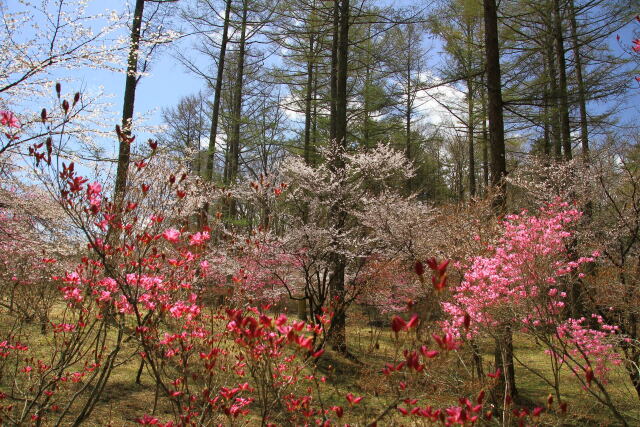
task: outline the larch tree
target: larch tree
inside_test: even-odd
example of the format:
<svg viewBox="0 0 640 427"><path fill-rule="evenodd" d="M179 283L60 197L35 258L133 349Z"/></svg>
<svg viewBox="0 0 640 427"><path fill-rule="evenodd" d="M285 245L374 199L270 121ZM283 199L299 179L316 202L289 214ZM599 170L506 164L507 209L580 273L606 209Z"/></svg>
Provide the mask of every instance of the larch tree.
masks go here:
<svg viewBox="0 0 640 427"><path fill-rule="evenodd" d="M418 146L415 136L415 123L420 108L424 105L424 100L419 99L418 95L427 82L427 75L426 50L423 44L425 35L424 26L416 23L410 23L393 28L388 34L388 42L393 53L387 61L391 70L390 75L392 95L396 101L394 107L399 112L403 125L404 141L402 142L403 150L409 162L414 162L418 156L417 150ZM412 191L415 185L411 180L407 182L407 190Z"/></svg>
<svg viewBox="0 0 640 427"><path fill-rule="evenodd" d="M484 0L484 14L486 67L489 131L491 155L491 181L497 193L494 205L498 211L504 210L506 203L505 185L506 169L506 154L504 136L504 126L500 56L500 49L498 29L498 15L497 2L493 0ZM496 366L500 366L504 375L506 387L505 394L515 396L517 392L513 359L513 352L512 331L507 328L500 332L499 336L496 340L495 359Z"/></svg>
<svg viewBox="0 0 640 427"><path fill-rule="evenodd" d="M186 159L192 173L199 175L204 175L206 167L206 158L202 158L201 147L206 139L209 121L209 110L203 94L199 93L181 98L176 106L162 109L162 117L165 127L162 133L157 135L158 142L162 144L164 150L172 152L179 159Z"/></svg>
<svg viewBox="0 0 640 427"><path fill-rule="evenodd" d="M315 0L309 0L301 6L300 2L282 2L267 36L282 49L288 53L282 57L282 64L272 68L273 79L289 88L290 95L282 105L285 109L297 115L304 115L304 123L301 133L301 149L306 162L310 164L317 160L317 146L319 142L318 125L321 105L327 102L319 86L328 79L329 58L327 53L331 26L325 15L332 12L333 7L329 8L322 2Z"/></svg>
<svg viewBox="0 0 640 427"><path fill-rule="evenodd" d="M349 44L350 12L350 0L342 0L335 5L333 44L335 52L332 56L332 91L334 95L332 101L331 117L333 136L340 150L346 150L347 144L347 106L348 102L347 83ZM341 302L345 297L345 276L346 260L345 255L336 250L332 255L333 269L329 283L331 298L338 301L336 305L339 309L335 312L330 332L330 341L336 350L345 353L347 352L346 334L346 312L339 307L345 307ZM346 213L340 203L335 203L330 208L330 215L333 226L339 235L346 225ZM345 167L341 155L337 155L334 162L329 166L338 176Z"/></svg>
<svg viewBox="0 0 640 427"><path fill-rule="evenodd" d="M478 54L481 50L482 11L480 2L475 0L455 0L444 4L432 15L430 22L432 31L444 40L444 50L451 59L447 64L445 79L450 80L460 79L466 86L466 113L458 116L466 126L467 131L468 186L470 197L475 196L477 191L476 174L476 148L475 138L477 121L485 120L477 110L477 101L481 92L481 78L484 64L482 56Z"/></svg>
<svg viewBox="0 0 640 427"><path fill-rule="evenodd" d="M230 42L231 14L234 7L233 0L224 0L222 7L216 2L212 0L198 0L193 5L187 4L181 12L182 21L188 25L197 36L194 49L199 55L206 58L215 64L215 73L211 74L209 61L204 68L197 57L191 57L188 52L180 51L176 52L178 58L185 68L205 81L208 88L213 89L213 98L210 104L210 110L209 132L206 159L203 168L203 177L209 181L214 180L216 160L216 150L220 134L219 130L227 56L227 52ZM217 12L222 9L225 12L221 15Z"/></svg>

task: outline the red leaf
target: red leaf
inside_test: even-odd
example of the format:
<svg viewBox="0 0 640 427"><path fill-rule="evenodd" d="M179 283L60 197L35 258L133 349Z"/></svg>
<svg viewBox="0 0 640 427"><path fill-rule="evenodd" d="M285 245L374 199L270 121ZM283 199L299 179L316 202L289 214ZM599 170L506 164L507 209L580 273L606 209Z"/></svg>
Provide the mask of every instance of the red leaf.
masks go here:
<svg viewBox="0 0 640 427"><path fill-rule="evenodd" d="M396 334L400 331L406 329L407 325L405 321L400 317L396 315L392 318L392 322L391 323L392 329Z"/></svg>
<svg viewBox="0 0 640 427"><path fill-rule="evenodd" d="M355 397L352 393L348 393L346 396L347 401L351 404L354 405L359 403L363 398L362 396L358 397Z"/></svg>
<svg viewBox="0 0 640 427"><path fill-rule="evenodd" d="M491 378L496 378L500 377L501 373L501 369L499 367L495 372L491 373L488 373L487 376Z"/></svg>
<svg viewBox="0 0 640 427"><path fill-rule="evenodd" d="M469 314L465 312L464 316L463 323L465 329L468 330L470 326L471 318Z"/></svg>
<svg viewBox="0 0 640 427"><path fill-rule="evenodd" d="M343 416L344 411L342 407L340 406L333 406L331 409L335 412L339 419L340 418Z"/></svg>
<svg viewBox="0 0 640 427"><path fill-rule="evenodd" d="M439 353L439 351L433 350L428 350L428 349L425 345L421 346L420 351L423 355L426 358L430 359L436 357Z"/></svg>
<svg viewBox="0 0 640 427"><path fill-rule="evenodd" d="M446 287L447 277L447 276L448 275L444 274L438 278L435 276L432 277L432 283L436 292L440 292Z"/></svg>
<svg viewBox="0 0 640 427"><path fill-rule="evenodd" d="M420 261L416 261L414 265L414 269L415 273L419 276L421 276L424 274L425 270L424 266Z"/></svg>
<svg viewBox="0 0 640 427"><path fill-rule="evenodd" d="M585 371L585 376L587 384L590 388L591 384L591 383L594 378L594 373L591 367L588 366Z"/></svg>
<svg viewBox="0 0 640 427"><path fill-rule="evenodd" d="M406 325L406 329L409 330L415 327L419 324L420 320L417 314L414 314L411 318L407 323Z"/></svg>

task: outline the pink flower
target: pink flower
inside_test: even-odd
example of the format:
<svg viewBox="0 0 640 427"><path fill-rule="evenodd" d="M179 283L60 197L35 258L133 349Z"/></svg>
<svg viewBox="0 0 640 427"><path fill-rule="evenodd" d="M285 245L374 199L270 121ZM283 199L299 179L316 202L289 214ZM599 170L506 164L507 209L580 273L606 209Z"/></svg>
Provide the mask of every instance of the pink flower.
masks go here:
<svg viewBox="0 0 640 427"><path fill-rule="evenodd" d="M90 184L89 184L87 188L87 191L89 195L93 195L98 194L102 191L102 187L100 183L99 182L95 182Z"/></svg>
<svg viewBox="0 0 640 427"><path fill-rule="evenodd" d="M632 48L634 52L639 53L640 53L640 39L635 39L634 41L633 39L633 44Z"/></svg>
<svg viewBox="0 0 640 427"><path fill-rule="evenodd" d="M589 388L591 385L591 383L594 378L594 372L591 367L587 366L585 370L585 374L587 385Z"/></svg>
<svg viewBox="0 0 640 427"><path fill-rule="evenodd" d="M100 293L100 298L99 296L98 301L110 301L111 299L111 292L104 290L103 289Z"/></svg>
<svg viewBox="0 0 640 427"><path fill-rule="evenodd" d="M19 121L14 114L10 111L4 110L0 110L0 122L2 125L11 127L16 128L20 128L21 126L20 122Z"/></svg>
<svg viewBox="0 0 640 427"><path fill-rule="evenodd" d="M68 286L70 287L62 287L61 290L62 291L64 295L64 299L68 300L72 300L77 302L81 302L83 299L83 297L79 288Z"/></svg>
<svg viewBox="0 0 640 427"><path fill-rule="evenodd" d="M65 323L55 324L52 323L53 328L55 333L56 331L57 333L64 332L73 332L76 328L76 326L72 324Z"/></svg>
<svg viewBox="0 0 640 427"><path fill-rule="evenodd" d="M87 194L89 199L90 205L93 209L94 213L96 213L100 206L101 202L101 195L102 187L100 183L96 182L88 185L87 190Z"/></svg>
<svg viewBox="0 0 640 427"><path fill-rule="evenodd" d="M407 330L409 330L416 327L419 323L419 318L417 314L414 314L411 318L407 323L406 326Z"/></svg>
<svg viewBox="0 0 640 427"><path fill-rule="evenodd" d="M178 230L171 228L166 230L165 230L163 234L161 235L168 241L174 243L178 242L179 239L181 234Z"/></svg>
<svg viewBox="0 0 640 427"><path fill-rule="evenodd" d="M205 231L206 232L198 232L194 234L190 237L190 245L201 245L210 239L210 235L209 233Z"/></svg>

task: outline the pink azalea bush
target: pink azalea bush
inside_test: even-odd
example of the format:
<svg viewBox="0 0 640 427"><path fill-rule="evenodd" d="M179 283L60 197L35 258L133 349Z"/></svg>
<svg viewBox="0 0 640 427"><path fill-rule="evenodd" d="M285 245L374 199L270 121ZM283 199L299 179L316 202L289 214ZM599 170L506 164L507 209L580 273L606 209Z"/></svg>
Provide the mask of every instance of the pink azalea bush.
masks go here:
<svg viewBox="0 0 640 427"><path fill-rule="evenodd" d="M583 214L565 203L558 201L541 208L536 215L526 212L507 216L503 222L503 233L495 245L487 246L487 255L472 259L461 283L452 290L451 300L441 304L448 317L442 326L451 335L466 340L498 333L506 327L533 337L546 347L546 353L553 358L552 368L557 372L566 365L598 400L606 401L608 393L604 387L610 367L622 363L616 348L618 328L604 323L602 318L594 314L590 323L586 318L574 319L567 315L567 290L570 283L583 275L579 270L585 264L594 262L599 253L584 257L569 254L568 245L572 226ZM555 386L559 396L560 375L554 375ZM597 387L590 387L595 379Z"/></svg>

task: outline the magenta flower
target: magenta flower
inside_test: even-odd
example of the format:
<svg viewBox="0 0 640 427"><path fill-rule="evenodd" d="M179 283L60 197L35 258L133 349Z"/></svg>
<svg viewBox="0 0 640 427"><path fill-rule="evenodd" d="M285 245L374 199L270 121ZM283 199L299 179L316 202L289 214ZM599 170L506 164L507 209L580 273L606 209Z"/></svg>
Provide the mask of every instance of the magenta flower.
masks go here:
<svg viewBox="0 0 640 427"><path fill-rule="evenodd" d="M201 245L203 244L210 239L210 235L209 233L205 231L206 232L198 232L194 234L190 237L190 245Z"/></svg>
<svg viewBox="0 0 640 427"><path fill-rule="evenodd" d="M21 126L20 122L19 121L15 115L10 111L6 110L0 110L0 124L11 127L16 128L20 128Z"/></svg>
<svg viewBox="0 0 640 427"><path fill-rule="evenodd" d="M171 228L166 230L165 230L163 234L161 235L168 241L174 243L178 242L179 239L181 234L178 230Z"/></svg>

